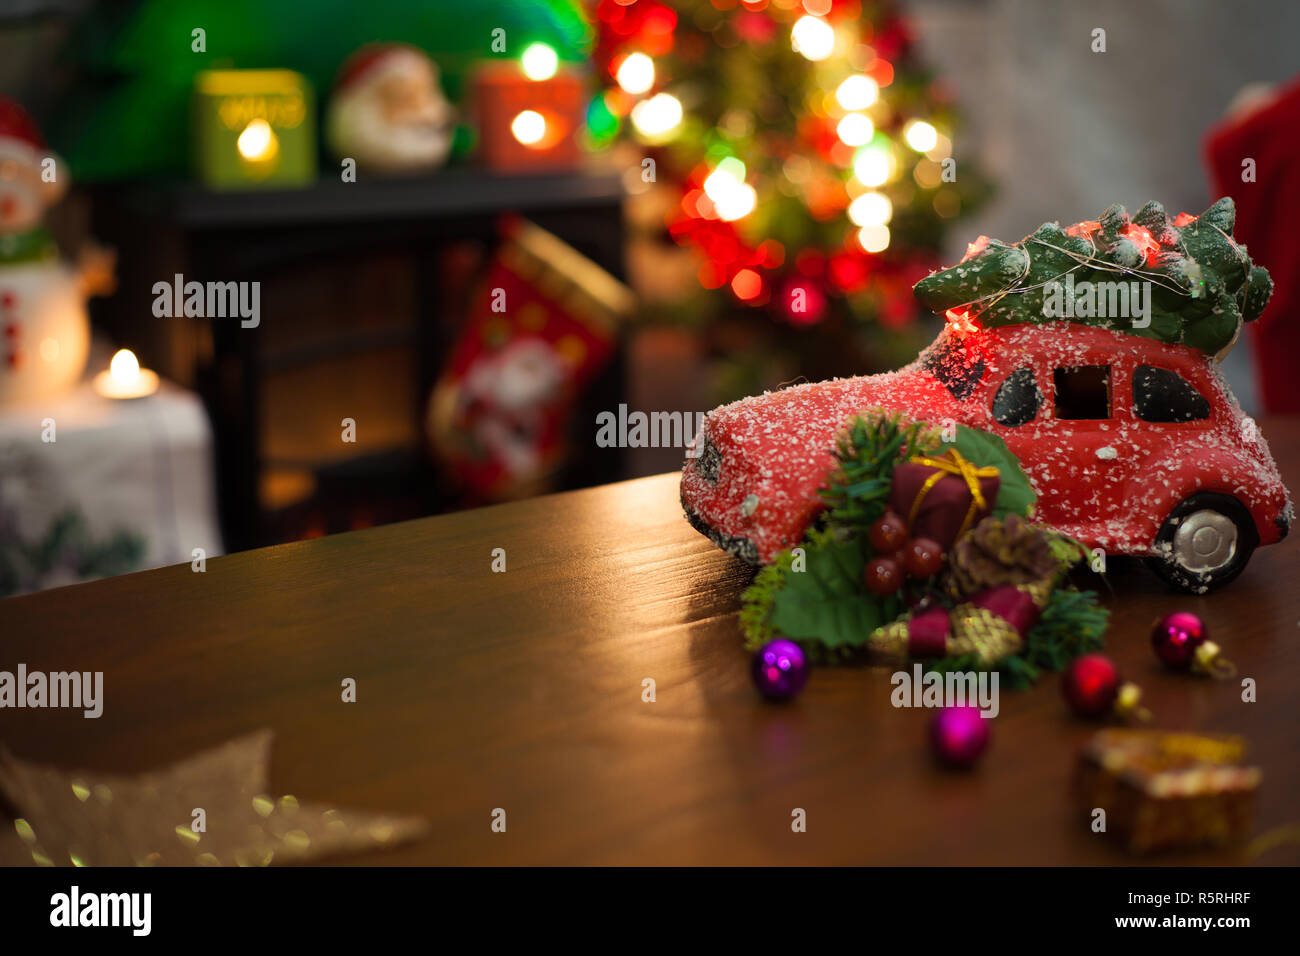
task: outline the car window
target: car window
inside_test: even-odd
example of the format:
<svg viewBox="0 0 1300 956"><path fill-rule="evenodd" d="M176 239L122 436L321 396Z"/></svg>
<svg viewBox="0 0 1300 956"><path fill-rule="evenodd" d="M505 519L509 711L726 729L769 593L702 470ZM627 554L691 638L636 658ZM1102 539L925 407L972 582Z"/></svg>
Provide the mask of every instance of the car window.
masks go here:
<svg viewBox="0 0 1300 956"><path fill-rule="evenodd" d="M1178 423L1208 418L1210 413L1209 402L1188 382L1175 372L1166 369L1140 364L1134 372L1132 383L1134 410L1139 419L1155 423Z"/></svg>
<svg viewBox="0 0 1300 956"><path fill-rule="evenodd" d="M987 367L985 360L967 349L958 338L939 342L927 350L922 364L925 369L935 376L956 399L963 400L969 397L981 379Z"/></svg>
<svg viewBox="0 0 1300 956"><path fill-rule="evenodd" d="M1011 373L997 390L993 399L992 414L995 421L1005 426L1020 426L1032 420L1038 413L1042 399L1042 395L1037 386L1033 370L1027 366Z"/></svg>
<svg viewBox="0 0 1300 956"><path fill-rule="evenodd" d="M1055 398L1055 414L1058 419L1069 420L1102 420L1111 418L1111 367L1106 365L1056 367L1054 374Z"/></svg>

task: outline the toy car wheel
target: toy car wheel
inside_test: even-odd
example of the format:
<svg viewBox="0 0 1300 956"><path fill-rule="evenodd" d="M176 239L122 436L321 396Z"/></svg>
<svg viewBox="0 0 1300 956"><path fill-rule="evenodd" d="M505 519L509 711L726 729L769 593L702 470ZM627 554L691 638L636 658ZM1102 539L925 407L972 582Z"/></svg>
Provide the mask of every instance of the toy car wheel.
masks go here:
<svg viewBox="0 0 1300 956"><path fill-rule="evenodd" d="M1257 530L1246 508L1235 497L1214 493L1200 493L1187 498L1172 511L1157 535L1152 557L1147 559L1148 564L1157 575L1174 587L1193 593L1204 593L1227 584L1243 571L1258 543Z"/></svg>

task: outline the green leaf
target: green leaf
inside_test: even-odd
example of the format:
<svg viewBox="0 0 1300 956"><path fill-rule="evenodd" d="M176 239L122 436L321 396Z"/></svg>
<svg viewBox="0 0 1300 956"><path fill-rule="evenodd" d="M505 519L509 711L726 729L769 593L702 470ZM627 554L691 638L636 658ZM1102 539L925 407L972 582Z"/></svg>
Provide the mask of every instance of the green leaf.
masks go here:
<svg viewBox="0 0 1300 956"><path fill-rule="evenodd" d="M866 561L859 540L837 541L828 536L807 545L807 570L787 573L784 588L774 594L770 619L773 629L786 637L798 641L815 641L831 648L862 645L874 630L886 621L880 600L864 590L861 582Z"/></svg>
<svg viewBox="0 0 1300 956"><path fill-rule="evenodd" d="M959 424L955 441L951 443L959 453L976 465L997 467L999 471L1000 483L998 497L993 509L994 515L1003 516L1012 512L1028 518L1029 511L1036 500L1036 496L1016 457L1001 438L988 432Z"/></svg>
<svg viewBox="0 0 1300 956"><path fill-rule="evenodd" d="M1235 310L1221 309L1187 328L1183 337L1183 344L1214 354L1229 344L1237 333L1240 316ZM1225 294L1221 299L1230 299Z"/></svg>

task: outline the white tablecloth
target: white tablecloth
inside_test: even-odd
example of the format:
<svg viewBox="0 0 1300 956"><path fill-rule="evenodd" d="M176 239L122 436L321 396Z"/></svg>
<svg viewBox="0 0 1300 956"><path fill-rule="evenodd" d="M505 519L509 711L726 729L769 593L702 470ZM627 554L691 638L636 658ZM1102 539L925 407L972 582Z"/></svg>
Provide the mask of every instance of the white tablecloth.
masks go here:
<svg viewBox="0 0 1300 956"><path fill-rule="evenodd" d="M212 439L207 415L196 395L166 383L149 398L121 401L100 398L87 383L60 400L0 409L0 596L152 567L191 562L194 549L202 548L208 558L221 552L214 491ZM47 419L53 420L55 442L42 441Z"/></svg>

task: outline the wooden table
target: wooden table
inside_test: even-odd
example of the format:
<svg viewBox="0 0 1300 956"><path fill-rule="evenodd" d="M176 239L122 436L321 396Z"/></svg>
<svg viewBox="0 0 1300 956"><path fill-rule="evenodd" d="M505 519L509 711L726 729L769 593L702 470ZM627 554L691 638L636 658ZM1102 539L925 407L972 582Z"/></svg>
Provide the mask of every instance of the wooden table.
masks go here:
<svg viewBox="0 0 1300 956"><path fill-rule="evenodd" d="M749 572L688 527L677 501L677 475L662 476L218 558L200 575L185 565L0 601L0 668L103 670L106 708L98 721L70 711L0 710L0 735L18 755L71 767L137 772L264 726L278 733L271 777L278 793L427 816L434 832L422 842L348 863L632 863L1115 864L1131 860L1079 821L1067 795L1077 749L1094 728L1068 716L1053 677L1026 692L1004 692L990 752L974 774L948 774L933 766L925 741L928 711L892 709L887 669L820 669L801 698L787 706L766 705L752 691L735 615ZM1193 598L1169 592L1140 566L1112 567L1110 652L1144 689L1158 727L1245 733L1266 776L1259 796L1257 832L1297 820L1300 682L1300 534L1260 552L1244 575L1220 595ZM1150 650L1147 630L1154 616L1181 607L1201 614L1242 674L1258 680L1258 703L1242 703L1238 684L1165 673ZM1264 424L1291 488L1300 490L1300 419ZM1159 858L1163 862L1238 862L1239 853L1196 853ZM1259 858L1264 863L1300 863L1298 849L1284 846ZM356 678L358 702L341 703L340 681ZM791 833L792 808L807 810L807 833ZM493 808L507 810L507 833L490 831ZM493 548L507 551L507 572L490 571ZM657 683L654 703L641 700L646 678Z"/></svg>

